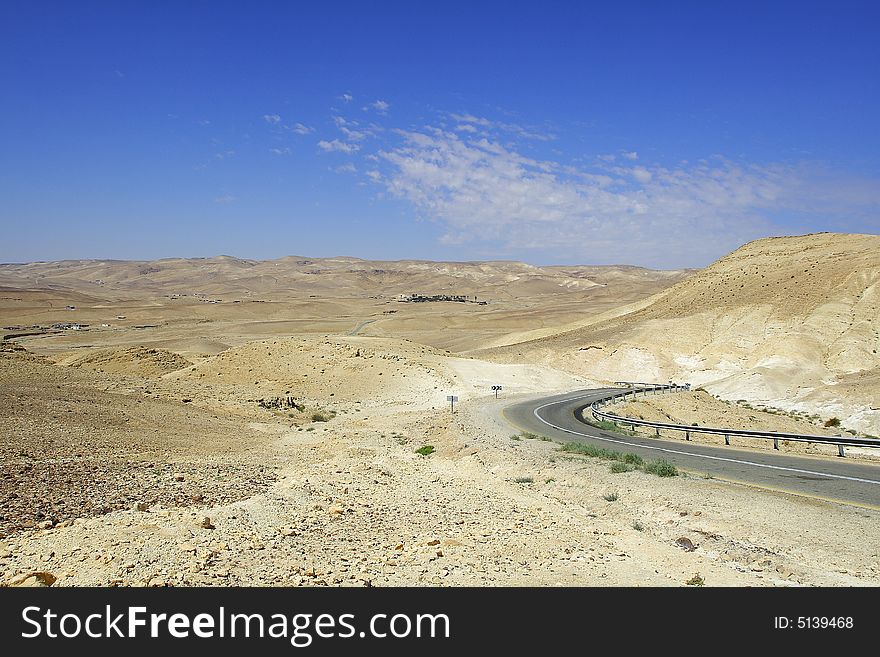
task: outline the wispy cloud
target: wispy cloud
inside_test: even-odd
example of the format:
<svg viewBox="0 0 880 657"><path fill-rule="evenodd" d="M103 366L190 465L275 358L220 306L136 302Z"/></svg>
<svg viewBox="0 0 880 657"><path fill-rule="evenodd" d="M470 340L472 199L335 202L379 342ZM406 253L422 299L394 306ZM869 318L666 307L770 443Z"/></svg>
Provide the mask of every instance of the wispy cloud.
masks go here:
<svg viewBox="0 0 880 657"><path fill-rule="evenodd" d="M281 115L275 114L266 114L262 116L266 122L272 125L276 125L280 123L282 119Z"/></svg>
<svg viewBox="0 0 880 657"><path fill-rule="evenodd" d="M513 146L493 139L428 127L422 130L396 130L400 142L378 153L383 166L365 171L368 180L383 187L391 196L409 201L424 216L446 227L444 243L490 242L510 252L540 248L583 261L610 260L652 263L657 266L691 263L714 258L749 240L790 230L791 213L810 213L810 206L820 202L826 212L863 212L880 208L880 187L858 184L859 193L839 193L840 184L820 183L815 168L805 165L741 163L722 158L670 167L641 162L634 151L621 154L622 165L610 161L591 168L578 168L555 161L526 157ZM487 125L476 117L460 117L474 125ZM777 223L783 214L788 224Z"/></svg>
<svg viewBox="0 0 880 657"><path fill-rule="evenodd" d="M282 148L270 148L270 152L276 155L289 155L293 151L288 147L284 147Z"/></svg>
<svg viewBox="0 0 880 657"><path fill-rule="evenodd" d="M381 114L386 114L389 109L390 109L391 105L386 101L379 99L367 105L364 110L372 109Z"/></svg>
<svg viewBox="0 0 880 657"><path fill-rule="evenodd" d="M228 194L214 198L214 202L218 204L228 204L233 202L238 199L234 196Z"/></svg>
<svg viewBox="0 0 880 657"><path fill-rule="evenodd" d="M480 117L470 114L449 113L448 117L459 123L454 129L459 132L478 133L483 132L487 135L489 131L498 131L508 133L518 138L543 141L551 141L556 139L556 135L548 132L544 132L522 126L518 124L500 121L494 121L484 117Z"/></svg>
<svg viewBox="0 0 880 657"><path fill-rule="evenodd" d="M349 103L353 100L353 96L352 95L347 93L344 93L338 98L344 101L342 102Z"/></svg>
<svg viewBox="0 0 880 657"><path fill-rule="evenodd" d="M301 135L305 135L310 134L314 132L314 128L305 125L301 123L295 123L294 125L289 127L291 131Z"/></svg>
<svg viewBox="0 0 880 657"><path fill-rule="evenodd" d="M338 139L333 139L332 141L322 140L317 143L320 149L326 152L332 152L353 153L359 150L361 148L356 144L345 143Z"/></svg>

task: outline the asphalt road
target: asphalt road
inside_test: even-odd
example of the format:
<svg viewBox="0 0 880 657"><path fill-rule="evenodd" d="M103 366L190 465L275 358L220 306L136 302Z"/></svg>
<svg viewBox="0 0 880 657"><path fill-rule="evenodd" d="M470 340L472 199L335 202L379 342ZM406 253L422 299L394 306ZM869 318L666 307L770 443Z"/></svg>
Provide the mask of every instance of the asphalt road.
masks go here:
<svg viewBox="0 0 880 657"><path fill-rule="evenodd" d="M619 391L619 387L602 389L576 391L566 394L515 403L502 409L505 419L519 429L546 436L560 442L580 442L637 454L646 460L665 459L684 471L697 475L711 474L715 478L880 510L880 465L846 458L788 455L783 452L764 452L724 446L720 436L721 446L694 443L679 439L640 437L619 434L591 426L576 418L576 410Z"/></svg>

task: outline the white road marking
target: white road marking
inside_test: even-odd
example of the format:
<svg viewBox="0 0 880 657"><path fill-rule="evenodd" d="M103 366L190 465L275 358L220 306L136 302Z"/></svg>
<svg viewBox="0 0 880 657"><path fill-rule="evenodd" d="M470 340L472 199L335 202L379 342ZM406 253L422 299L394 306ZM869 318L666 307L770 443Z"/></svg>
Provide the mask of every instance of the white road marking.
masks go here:
<svg viewBox="0 0 880 657"><path fill-rule="evenodd" d="M538 420L545 424L563 432L632 447L648 449L668 453L719 461L727 462L771 469L838 479L871 484L880 485L880 481L806 470L760 463L724 457L706 455L656 446L633 443L627 441L588 434L564 428L547 421L539 415L538 411L549 406L566 403L574 400L587 398L593 395L579 395L565 399L546 403L534 409L533 413Z"/></svg>

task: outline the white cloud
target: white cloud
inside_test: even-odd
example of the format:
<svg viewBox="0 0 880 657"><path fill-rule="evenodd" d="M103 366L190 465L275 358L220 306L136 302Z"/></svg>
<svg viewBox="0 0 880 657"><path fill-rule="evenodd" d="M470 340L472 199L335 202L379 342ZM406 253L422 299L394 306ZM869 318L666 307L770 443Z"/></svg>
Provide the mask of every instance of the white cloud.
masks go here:
<svg viewBox="0 0 880 657"><path fill-rule="evenodd" d="M831 184L823 184L821 191L808 182L817 176L807 168L781 164L762 165L737 163L720 158L670 168L651 164L628 165L601 164L598 168L585 169L527 157L512 147L487 138L474 138L429 127L419 131L396 131L403 143L379 153L384 166L365 172L372 181L382 184L392 196L410 201L421 214L440 223L447 229L442 241L457 244L475 241L499 243L508 251L542 249L584 262L610 260L672 266L706 262L754 238L785 232L773 218L793 212L810 212L810 205L823 201L825 211L859 210L853 206L854 193L842 194ZM880 193L861 184L863 207L880 207Z"/></svg>
<svg viewBox="0 0 880 657"><path fill-rule="evenodd" d="M635 151L632 151L628 152L622 152L621 154L623 158L634 161L638 159L638 153Z"/></svg>
<svg viewBox="0 0 880 657"><path fill-rule="evenodd" d="M484 117L478 117L471 114L463 114L451 113L447 116L460 123L455 127L455 131L462 132L475 133L479 132L477 126L486 130L494 130L507 133L525 139L544 141L551 141L556 139L555 135L524 127L518 124L498 121L493 121Z"/></svg>
<svg viewBox="0 0 880 657"><path fill-rule="evenodd" d="M351 163L347 163L336 167L332 170L337 173L357 173L357 169L355 165Z"/></svg>
<svg viewBox="0 0 880 657"><path fill-rule="evenodd" d="M270 152L276 155L288 155L291 153L291 149L288 146L283 148L270 148Z"/></svg>
<svg viewBox="0 0 880 657"><path fill-rule="evenodd" d="M214 199L214 202L220 204L228 204L233 202L238 199L231 195L224 195Z"/></svg>
<svg viewBox="0 0 880 657"><path fill-rule="evenodd" d="M361 148L356 144L351 144L343 142L338 139L335 139L331 141L322 140L318 142L319 148L326 152L334 152L353 153L359 150Z"/></svg>
<svg viewBox="0 0 880 657"><path fill-rule="evenodd" d="M301 123L296 123L288 129L296 133L301 135L305 135L310 134L314 132L314 128L305 125Z"/></svg>
<svg viewBox="0 0 880 657"><path fill-rule="evenodd" d="M650 182L653 176L652 172L642 166L637 166L630 170L630 174L640 183L646 183Z"/></svg>
<svg viewBox="0 0 880 657"><path fill-rule="evenodd" d="M353 96L351 94L345 93L339 97L343 102L348 103L352 101L353 100Z"/></svg>
<svg viewBox="0 0 880 657"><path fill-rule="evenodd" d="M381 100L377 100L372 103L370 103L366 109L373 109L381 114L385 114L390 109L391 105L387 101Z"/></svg>
<svg viewBox="0 0 880 657"><path fill-rule="evenodd" d="M276 125L280 123L282 119L281 115L275 114L266 114L262 116L266 122L272 125Z"/></svg>

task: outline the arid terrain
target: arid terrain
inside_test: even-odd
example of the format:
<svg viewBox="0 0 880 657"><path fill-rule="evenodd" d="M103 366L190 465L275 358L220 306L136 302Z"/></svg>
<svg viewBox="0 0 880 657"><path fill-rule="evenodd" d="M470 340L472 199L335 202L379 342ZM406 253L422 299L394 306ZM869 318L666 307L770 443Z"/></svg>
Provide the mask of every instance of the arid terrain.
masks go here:
<svg viewBox="0 0 880 657"><path fill-rule="evenodd" d="M655 271L631 267L536 267L519 263L370 262L349 258L252 261L226 257L148 262L84 261L0 265L0 456L0 583L19 585L579 585L877 585L880 581L880 510L695 476L660 477L641 471L614 472L606 461L563 452L556 443L520 433L501 413L509 402L628 380L686 380L704 388L615 407L641 417L791 431L880 433L880 236L823 234L752 242L702 271ZM817 458L835 458L816 446L792 446ZM459 396L454 415L445 398ZM489 389L503 384L499 400Z"/></svg>

